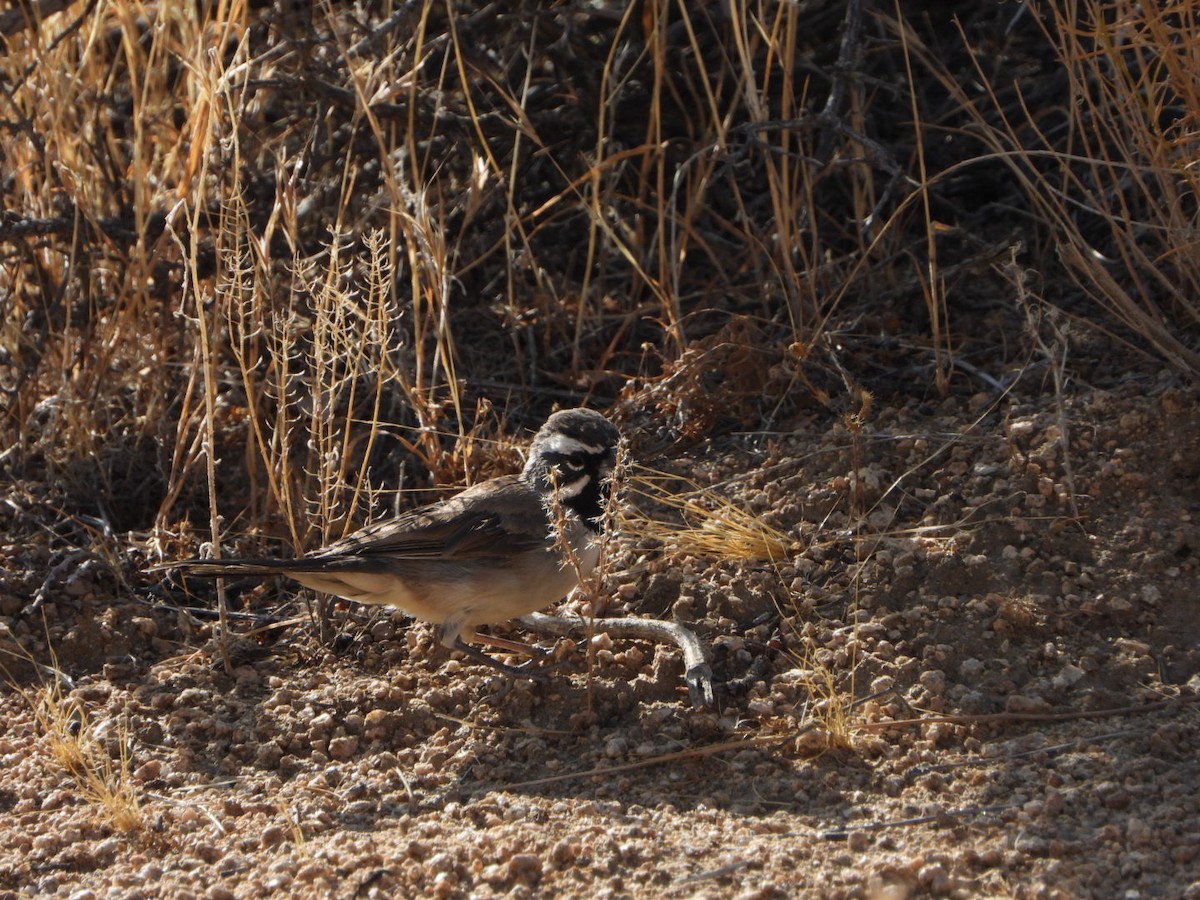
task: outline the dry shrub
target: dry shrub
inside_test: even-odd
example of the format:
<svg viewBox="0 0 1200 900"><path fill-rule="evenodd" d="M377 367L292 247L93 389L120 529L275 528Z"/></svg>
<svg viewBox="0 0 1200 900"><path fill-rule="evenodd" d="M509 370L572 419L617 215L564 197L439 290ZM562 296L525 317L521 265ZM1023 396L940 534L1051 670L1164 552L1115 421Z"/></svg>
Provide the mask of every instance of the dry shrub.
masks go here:
<svg viewBox="0 0 1200 900"><path fill-rule="evenodd" d="M249 442L263 461L244 486L249 520L294 523L300 507L279 464L283 419L327 414L336 390L343 417L375 414L404 431L389 448L412 447L440 481L471 475L460 459L481 399L516 407L520 424L536 424L553 400L593 385L613 399L649 339L670 366L691 343L691 313L740 307L770 324L766 340L794 339L818 323L824 292L838 285L864 246L858 227L878 199L872 163L849 124L862 116L863 89L842 73L833 88L812 72L810 52L853 68L861 55L862 21L848 22L845 42L827 40L842 24L841 10L825 10L802 22L794 3L676 4L660 0L618 8L547 9L534 3L467 9L430 2L363 19L336 5L284 11L245 4L139 4L108 0L9 29L1 65L10 93L3 193L5 247L0 283L13 299L0 320L12 413L3 424L19 464L86 456L117 433L176 443L157 520L205 510L195 481L208 479L202 457ZM336 469L359 482L368 452L348 463L348 447L379 448L375 431L313 434L299 470L320 480Z"/></svg>
<svg viewBox="0 0 1200 900"><path fill-rule="evenodd" d="M782 354L753 320L738 316L710 335L695 340L676 359L664 361L662 374L631 385L627 395L643 406L652 406L659 429L665 425L677 440L690 443L706 438L717 430L719 425L750 427L762 420L764 403L777 398L786 385L778 368Z"/></svg>
<svg viewBox="0 0 1200 900"><path fill-rule="evenodd" d="M1194 368L1193 139L1196 121L1195 5L1088 4L1078 24L1065 4L1044 4L1018 22L1036 74L1045 74L1047 38L1057 49L1073 103L1022 104L1022 94L968 93L966 73L989 82L1005 47L942 53L947 34L924 7L804 6L778 0L565 5L420 3L362 13L343 5L168 4L106 0L4 28L0 245L0 463L19 474L137 499L118 524L178 536L203 523L219 546L223 519L241 532L280 535L298 549L339 533L387 503L378 486L459 483L513 467L515 440L557 404L606 407L623 397L631 420L668 423L673 438L694 441L725 425L753 429L794 408L803 389L837 408L809 379L817 346L879 368L889 390L947 390L963 340L954 304L970 267L958 251L989 252L1025 219L1013 218L981 237L949 188L979 162L967 158L964 121L1013 172L1042 228L1028 240L1057 247L1074 281L1182 365ZM964 33L995 35L1017 11L985 3L960 9ZM933 371L894 377L904 359L875 352L879 333L898 334ZM111 474L153 470L140 487ZM934 98L936 61L943 66L940 109ZM74 468L100 454L100 472Z"/></svg>
<svg viewBox="0 0 1200 900"><path fill-rule="evenodd" d="M1177 368L1200 373L1200 300L1200 257L1195 252L1200 176L1194 162L1200 147L1200 55L1195 35L1200 32L1200 4L1190 1L1144 5L1129 0L1069 2L1042 0L1030 9L1061 66L1066 96L1050 105L1043 85L1019 80L1003 84L976 63L975 77L984 87L983 95L974 94L959 73L948 70L927 46L920 49L926 62L973 123L970 133L978 137L993 157L1003 162L1021 189L1075 288L1107 311Z"/></svg>

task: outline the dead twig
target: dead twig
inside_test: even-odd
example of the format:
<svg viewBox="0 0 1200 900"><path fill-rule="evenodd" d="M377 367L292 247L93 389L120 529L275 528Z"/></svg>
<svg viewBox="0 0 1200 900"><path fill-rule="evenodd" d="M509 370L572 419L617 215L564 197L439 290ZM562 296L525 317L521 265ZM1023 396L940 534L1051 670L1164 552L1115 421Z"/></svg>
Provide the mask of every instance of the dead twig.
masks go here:
<svg viewBox="0 0 1200 900"><path fill-rule="evenodd" d="M981 807L969 807L956 810L943 810L933 814L897 820L881 821L848 826L839 829L822 832L820 836L828 840L846 840L853 831L876 831L890 828L933 823L948 823L957 819L997 813L1016 808L1021 804L1010 803Z"/></svg>
<svg viewBox="0 0 1200 900"><path fill-rule="evenodd" d="M1005 273L1016 291L1016 301L1026 323L1027 331L1038 350L1049 364L1055 391L1054 397L1059 431L1058 439L1062 452L1062 465L1072 518L1079 518L1069 438L1069 424L1064 399L1066 376L1065 372L1069 346L1067 335L1059 323L1057 310L1046 305L1044 314L1035 311L1030 302L1027 286L1027 273L1017 262L1018 246L1014 246ZM1052 347L1043 338L1040 325L1046 321L1053 335Z"/></svg>
<svg viewBox="0 0 1200 900"><path fill-rule="evenodd" d="M905 774L905 779L910 782L924 775L932 773L950 771L954 769L990 765L1002 760L1009 761L1040 756L1053 756L1080 749L1081 745L1089 745L1103 743L1127 737L1132 737L1146 734L1146 729L1127 729L1095 736L1088 736L1060 744L1011 753L991 755L982 755L970 758L964 758L940 764L922 764L909 769Z"/></svg>
<svg viewBox="0 0 1200 900"><path fill-rule="evenodd" d="M1200 702L1200 695L1188 695L1145 704L1095 710L1079 710L1038 713L1017 713L1009 712L990 714L971 714L936 716L877 722L862 723L858 727L864 730L884 730L889 728L919 726L931 724L946 724L965 725L987 723L1071 721L1085 719L1096 719L1124 715L1139 715L1167 708Z"/></svg>
<svg viewBox="0 0 1200 900"><path fill-rule="evenodd" d="M705 746L685 749L626 764L594 768L580 772L566 773L528 781L505 785L506 790L530 787L536 787L581 777L602 776L652 767L657 765L715 755L723 752L773 746L794 741L800 736L818 727L821 723L811 720L796 730L781 734L738 739ZM875 693L859 699L848 705L847 710L851 710L891 692L890 690ZM492 787L480 787L479 792L491 791Z"/></svg>

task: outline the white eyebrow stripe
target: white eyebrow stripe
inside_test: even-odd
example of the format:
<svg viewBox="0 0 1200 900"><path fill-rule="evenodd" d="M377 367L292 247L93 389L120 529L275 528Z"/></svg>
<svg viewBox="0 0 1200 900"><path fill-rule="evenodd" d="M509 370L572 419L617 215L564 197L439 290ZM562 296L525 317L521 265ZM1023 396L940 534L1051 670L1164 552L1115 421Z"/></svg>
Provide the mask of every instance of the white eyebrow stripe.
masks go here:
<svg viewBox="0 0 1200 900"><path fill-rule="evenodd" d="M590 455L595 455L604 451L606 447L588 444L570 436L562 434L554 434L542 445L541 450L566 455L573 455L581 452Z"/></svg>

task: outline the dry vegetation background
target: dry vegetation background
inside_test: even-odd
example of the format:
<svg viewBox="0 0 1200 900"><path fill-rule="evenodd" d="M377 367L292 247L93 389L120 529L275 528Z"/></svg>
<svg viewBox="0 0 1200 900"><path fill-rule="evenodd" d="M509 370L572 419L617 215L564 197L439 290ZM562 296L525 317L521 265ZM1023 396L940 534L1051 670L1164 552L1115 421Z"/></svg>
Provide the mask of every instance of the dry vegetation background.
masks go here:
<svg viewBox="0 0 1200 900"><path fill-rule="evenodd" d="M37 6L5 13L3 239L4 464L12 474L64 489L66 510L163 539L187 522L207 526L206 444L214 443L216 487L245 502L216 504L241 530L281 523L307 545L314 503L326 522L362 513L364 479L392 486L400 474L451 484L489 472L493 439L538 423L553 403L613 404L663 442L696 439L725 424L764 428L803 405L857 410L856 386L884 395L913 381L932 398L998 350L1018 360L1028 344L1014 298L1021 292L1132 340L1185 372L1195 372L1200 270L1194 250L1198 62L1191 5L1053 4L676 4L288 5L88 3L33 23Z"/></svg>
<svg viewBox="0 0 1200 900"><path fill-rule="evenodd" d="M1114 387L1151 372L1182 383L1200 370L1200 254L1197 250L1200 135L1200 4L1039 0L1027 3L714 2L294 3L23 0L0 14L0 447L7 573L0 582L0 617L11 676L58 747L91 802L120 776L122 756L70 747L84 708L47 671L81 677L110 662L101 644L64 641L76 622L43 615L82 578L95 605L182 603L147 587L139 567L219 542L226 552L300 552L425 494L514 469L524 439L556 404L606 409L628 434L633 471L631 533L655 550L781 561L796 538L739 495L735 504L676 459L704 460L717 437L736 435L761 448L800 424L850 435L839 523L852 530L880 525L863 480L880 411L983 395L994 410L1025 372L1058 401L1062 515L1077 514L1064 396L1082 357L1090 383ZM849 716L853 686L815 665L807 686Z"/></svg>

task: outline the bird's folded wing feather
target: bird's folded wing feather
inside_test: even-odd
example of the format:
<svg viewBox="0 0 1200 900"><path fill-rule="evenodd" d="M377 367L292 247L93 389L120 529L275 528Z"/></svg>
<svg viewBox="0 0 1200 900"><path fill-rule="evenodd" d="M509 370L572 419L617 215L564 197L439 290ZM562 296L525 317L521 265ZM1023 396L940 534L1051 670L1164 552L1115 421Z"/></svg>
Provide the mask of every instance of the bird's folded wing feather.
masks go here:
<svg viewBox="0 0 1200 900"><path fill-rule="evenodd" d="M503 517L498 511L465 513L447 520L418 522L393 520L363 529L309 555L306 559L332 560L369 559L375 557L418 558L435 558L503 557L530 551L544 544L545 538L541 534L522 532L514 533L504 526Z"/></svg>
<svg viewBox="0 0 1200 900"><path fill-rule="evenodd" d="M386 571L389 559L426 559L507 558L545 546L548 529L544 507L536 494L513 476L480 484L444 502L417 509L392 519L374 523L322 548L295 559L252 559L184 560L156 565L149 570L177 569L209 577L224 574L266 574L270 572L339 571ZM486 502L487 492L497 493L497 487L503 487L493 505Z"/></svg>

